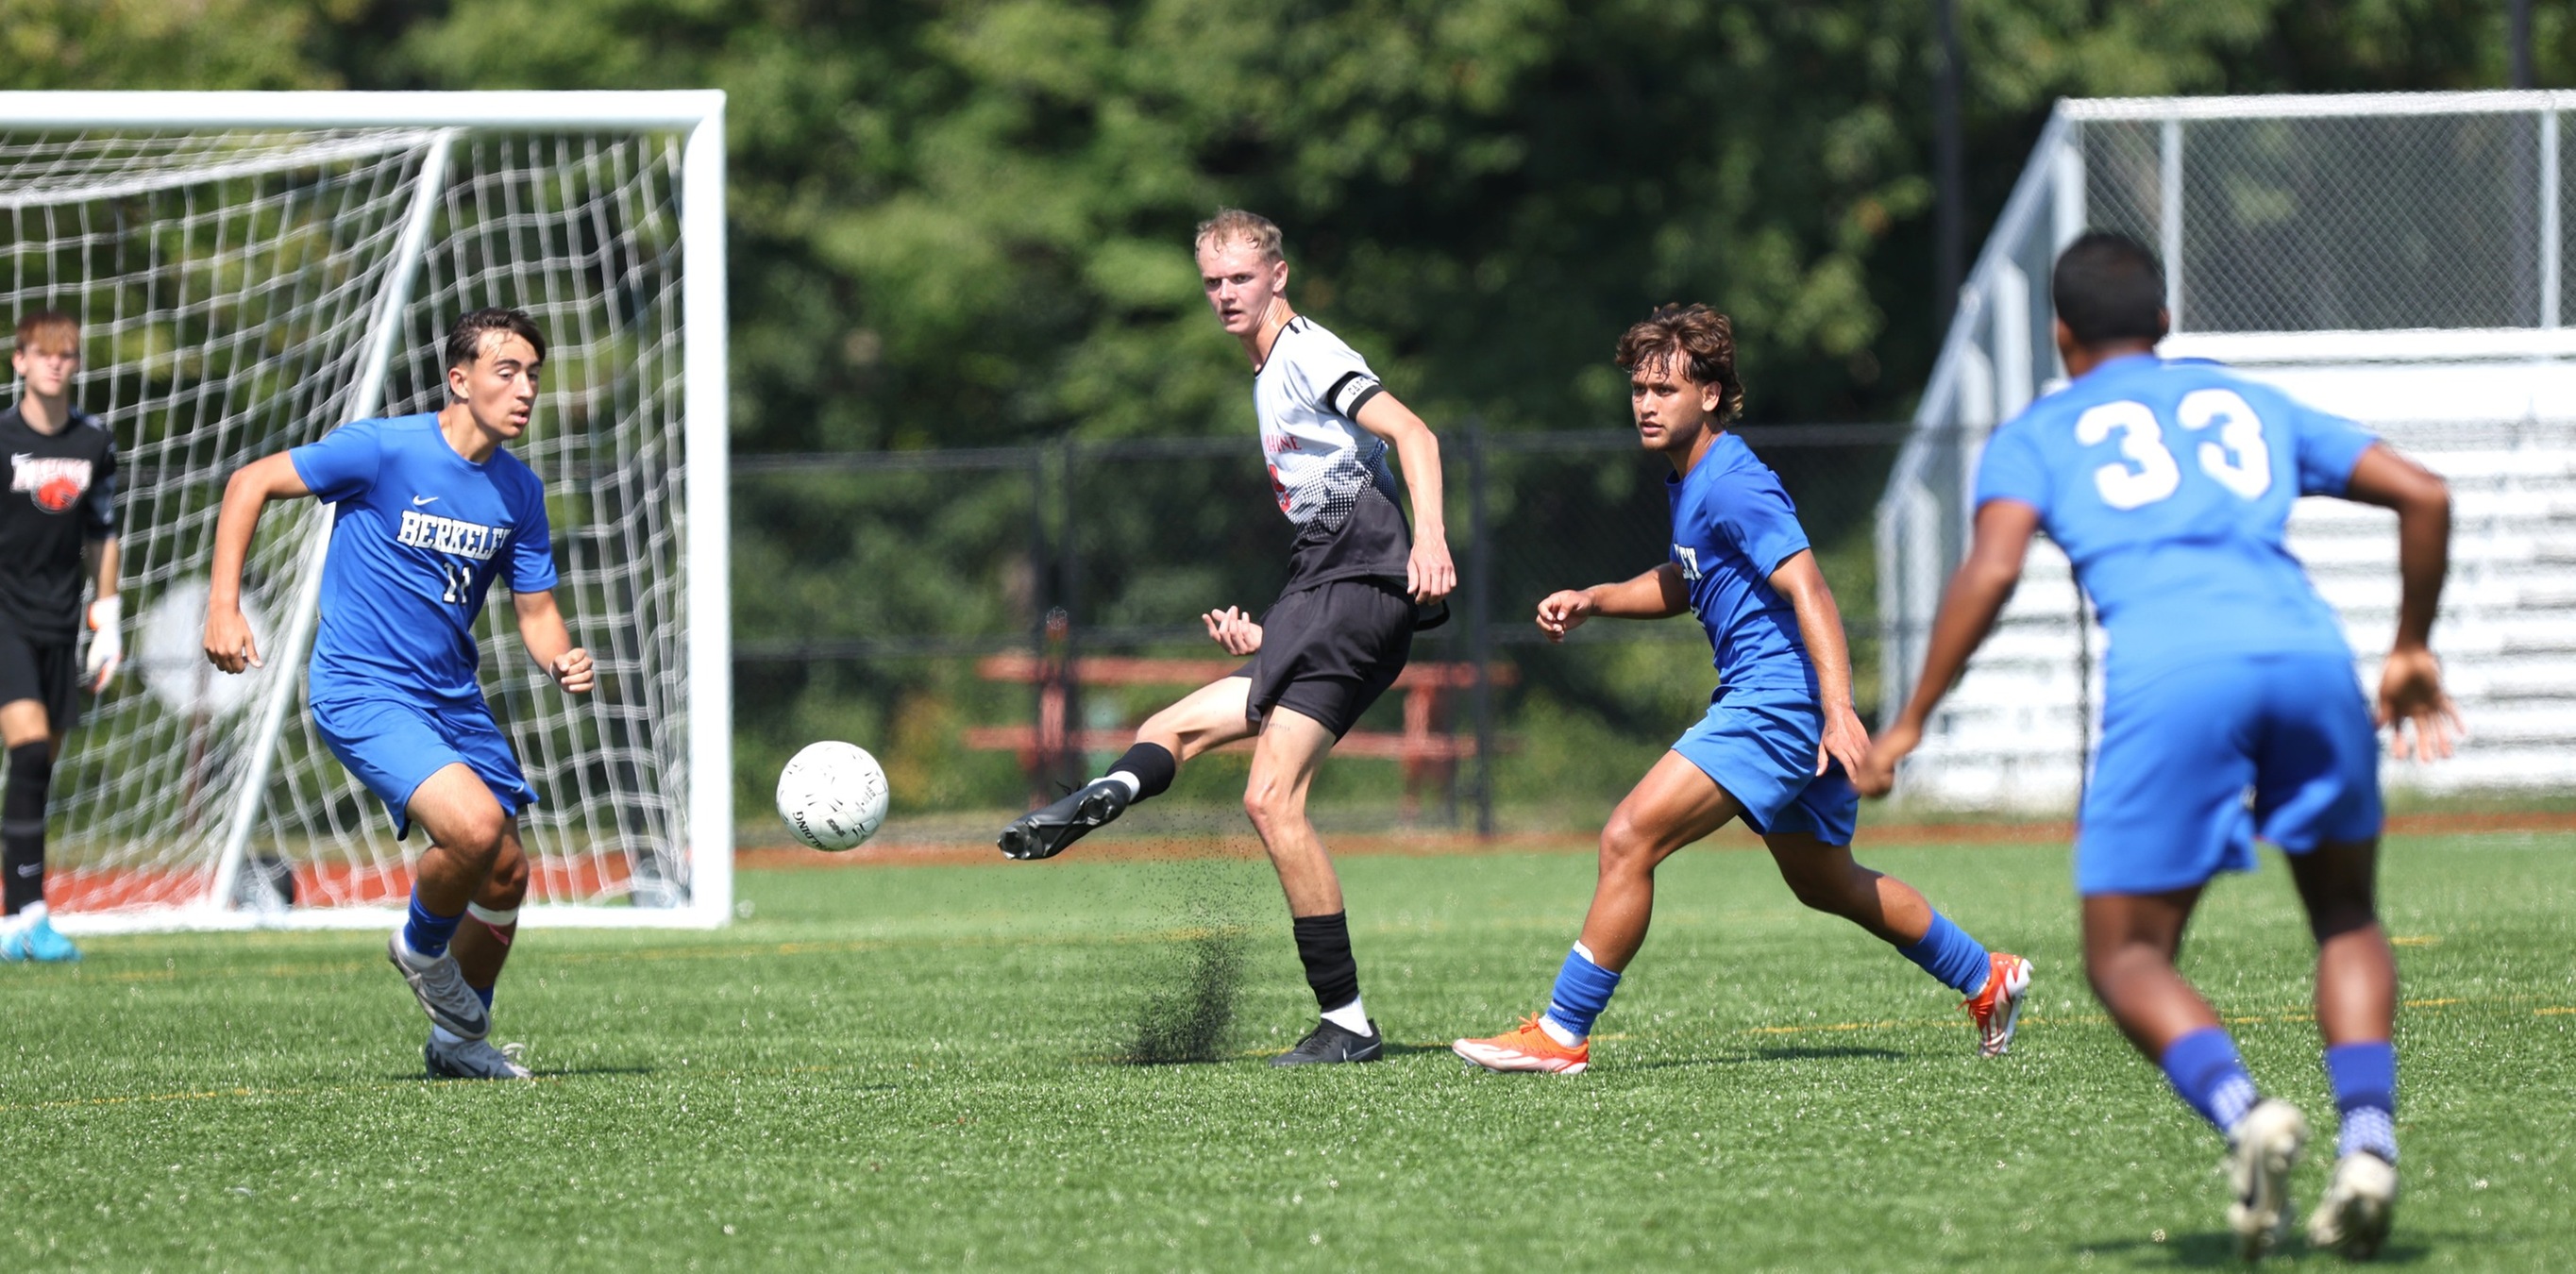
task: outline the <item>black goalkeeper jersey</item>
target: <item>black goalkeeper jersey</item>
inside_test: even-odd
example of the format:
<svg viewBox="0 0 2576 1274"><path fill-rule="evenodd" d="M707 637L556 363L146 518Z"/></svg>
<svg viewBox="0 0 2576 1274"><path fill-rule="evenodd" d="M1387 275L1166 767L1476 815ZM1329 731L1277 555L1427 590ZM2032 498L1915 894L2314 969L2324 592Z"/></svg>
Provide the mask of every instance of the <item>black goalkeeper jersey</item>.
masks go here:
<svg viewBox="0 0 2576 1274"><path fill-rule="evenodd" d="M84 543L113 537L116 528L115 491L116 459L112 436L99 420L74 408L65 427L50 436L33 429L15 406L0 415L0 451L8 457L8 491L0 499L0 625L33 640L68 642L76 639L80 628Z"/></svg>

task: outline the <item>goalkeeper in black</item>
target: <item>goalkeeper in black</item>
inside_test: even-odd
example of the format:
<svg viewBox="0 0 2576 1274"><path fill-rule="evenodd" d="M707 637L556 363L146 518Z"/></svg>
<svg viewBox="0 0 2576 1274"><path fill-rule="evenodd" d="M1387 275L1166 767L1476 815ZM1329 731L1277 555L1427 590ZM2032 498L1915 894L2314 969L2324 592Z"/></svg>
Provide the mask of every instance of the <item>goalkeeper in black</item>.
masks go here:
<svg viewBox="0 0 2576 1274"><path fill-rule="evenodd" d="M20 385L16 403L0 417L0 452L8 458L8 490L0 496L0 743L7 751L5 792L0 792L0 870L5 879L5 916L0 916L0 961L70 961L79 953L49 922L44 893L46 820L53 766L64 736L78 715L79 692L104 693L122 658L115 499L116 454L105 424L72 405L68 390L80 364L78 323L59 311L37 311L21 316L11 360ZM84 619L93 632L85 656L78 645ZM94 583L94 598L82 606L84 576Z"/></svg>

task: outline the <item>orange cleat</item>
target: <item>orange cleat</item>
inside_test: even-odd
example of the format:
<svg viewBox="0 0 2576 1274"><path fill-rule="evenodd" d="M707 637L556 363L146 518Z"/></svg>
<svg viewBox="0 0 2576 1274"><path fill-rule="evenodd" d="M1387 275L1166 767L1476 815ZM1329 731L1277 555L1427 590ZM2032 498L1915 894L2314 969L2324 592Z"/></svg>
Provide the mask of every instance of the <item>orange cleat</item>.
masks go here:
<svg viewBox="0 0 2576 1274"><path fill-rule="evenodd" d="M1995 1057L2007 1053L2016 1028L2018 1015L2030 984L2033 966L2023 957L1994 951L1990 956L1990 978L1980 993L1962 1002L1978 1029L1980 1057Z"/></svg>
<svg viewBox="0 0 2576 1274"><path fill-rule="evenodd" d="M1517 1029L1501 1036L1482 1039L1456 1039L1452 1051L1469 1062L1493 1072L1528 1072L1579 1074L1588 1067L1588 1040L1569 1047L1558 1043L1540 1023L1539 1014L1526 1015Z"/></svg>

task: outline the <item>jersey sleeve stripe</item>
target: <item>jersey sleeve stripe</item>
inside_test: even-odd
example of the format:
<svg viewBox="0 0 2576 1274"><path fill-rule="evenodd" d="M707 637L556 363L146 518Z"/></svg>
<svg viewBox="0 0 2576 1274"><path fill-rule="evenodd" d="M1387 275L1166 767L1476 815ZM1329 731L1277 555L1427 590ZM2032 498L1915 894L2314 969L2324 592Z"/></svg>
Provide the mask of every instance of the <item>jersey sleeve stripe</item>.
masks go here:
<svg viewBox="0 0 2576 1274"><path fill-rule="evenodd" d="M1372 398L1382 392L1382 386L1365 372L1354 370L1346 373L1336 380L1323 397L1326 406L1336 414L1354 420L1360 409Z"/></svg>

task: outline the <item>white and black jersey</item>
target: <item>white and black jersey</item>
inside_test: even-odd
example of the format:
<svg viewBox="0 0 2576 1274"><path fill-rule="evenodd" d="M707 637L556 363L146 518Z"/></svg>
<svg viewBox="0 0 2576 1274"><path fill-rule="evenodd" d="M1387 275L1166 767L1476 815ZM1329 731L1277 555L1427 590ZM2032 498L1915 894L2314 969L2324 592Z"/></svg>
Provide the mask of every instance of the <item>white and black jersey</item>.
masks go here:
<svg viewBox="0 0 2576 1274"><path fill-rule="evenodd" d="M1254 381L1255 402L1269 475L1279 507L1297 528L1287 593L1345 579L1382 579L1401 587L1406 579L1411 534L1399 506L1385 441L1361 428L1354 419L1364 404L1383 390L1364 359L1336 336L1303 316L1292 318L1276 338Z"/></svg>
<svg viewBox="0 0 2576 1274"><path fill-rule="evenodd" d="M36 642L74 642L80 629L84 544L112 537L116 532L115 483L117 463L111 435L99 420L75 409L62 429L48 435L28 425L17 406L0 415L0 452L8 459L8 487L0 499L0 625Z"/></svg>

